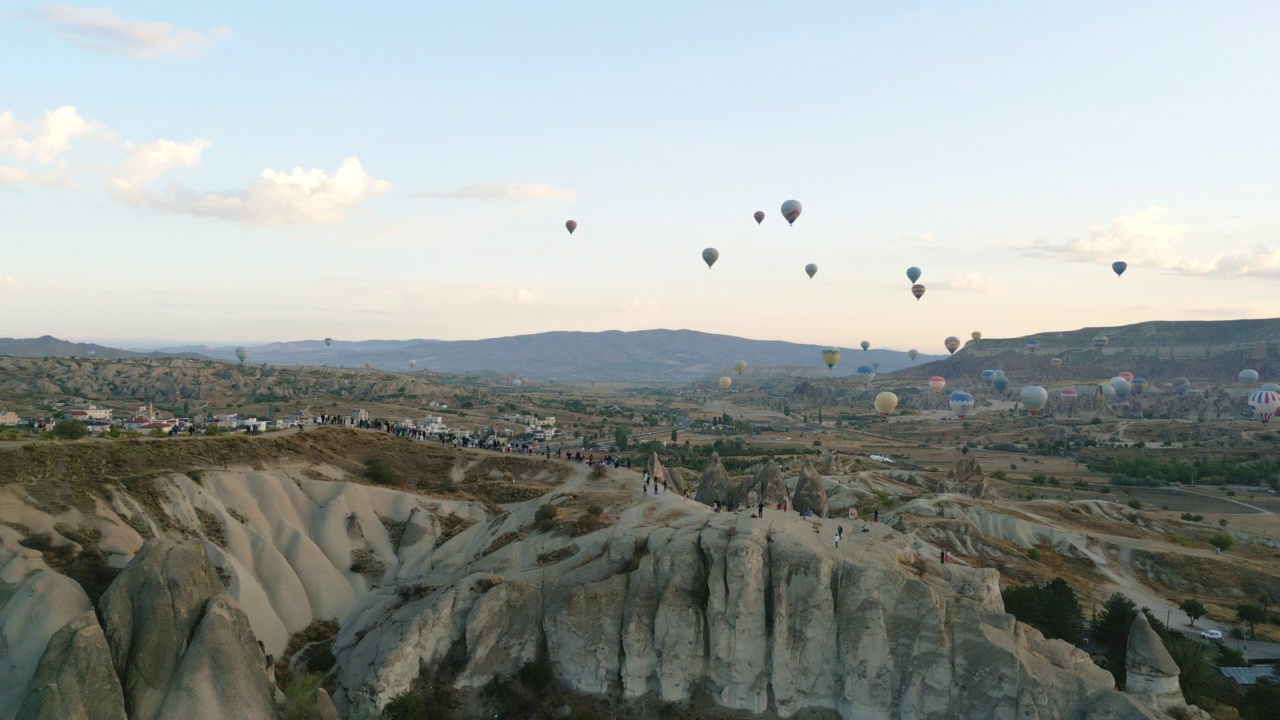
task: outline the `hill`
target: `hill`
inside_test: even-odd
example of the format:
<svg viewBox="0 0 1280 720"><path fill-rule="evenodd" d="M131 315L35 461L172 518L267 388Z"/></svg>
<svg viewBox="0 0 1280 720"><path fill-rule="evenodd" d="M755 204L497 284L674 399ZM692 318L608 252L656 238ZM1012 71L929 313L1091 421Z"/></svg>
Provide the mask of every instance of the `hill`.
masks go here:
<svg viewBox="0 0 1280 720"><path fill-rule="evenodd" d="M209 359L195 352L132 351L114 348L92 343L79 343L69 342L46 335L38 338L0 338L0 356L23 357L56 357L60 358L79 357L94 357L108 359L160 358L175 357L190 359Z"/></svg>
<svg viewBox="0 0 1280 720"><path fill-rule="evenodd" d="M359 367L367 362L377 369L404 370L410 359L416 359L418 367L440 372L495 372L543 378L630 381L680 381L705 378L708 374L728 372L735 362L742 359L755 369L794 365L827 372L819 357L823 346L759 340L685 330L654 329L642 331L556 332L468 341L412 340L334 341L331 347L319 340L273 343L249 348L251 361L282 365L341 365ZM881 373L912 365L905 352L874 349L869 351L845 350L845 358L836 366L834 375L853 375L858 365L879 362ZM234 360L234 347L197 347L162 348L162 352L199 352L219 359ZM941 356L920 356L918 363Z"/></svg>
<svg viewBox="0 0 1280 720"><path fill-rule="evenodd" d="M953 356L901 370L894 377L925 378L934 375L957 379L978 377L984 369L1003 369L1015 382L1105 379L1127 370L1158 385L1179 376L1202 382L1233 382L1240 369L1255 368L1264 380L1280 377L1280 319L1219 321L1156 321L1120 326L1083 328L1071 331L1046 332L1015 338L985 338L969 341ZM1106 347L1093 347L1094 336L1106 335ZM1063 361L1059 368L1050 364L1054 357ZM1032 353L1028 340L1039 342Z"/></svg>

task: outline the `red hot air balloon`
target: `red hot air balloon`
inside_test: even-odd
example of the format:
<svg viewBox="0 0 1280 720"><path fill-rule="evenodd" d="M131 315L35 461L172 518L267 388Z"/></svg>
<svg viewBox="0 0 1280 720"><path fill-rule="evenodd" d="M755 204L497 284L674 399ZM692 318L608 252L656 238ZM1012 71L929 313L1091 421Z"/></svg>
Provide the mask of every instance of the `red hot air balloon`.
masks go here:
<svg viewBox="0 0 1280 720"><path fill-rule="evenodd" d="M564 224L571 235L575 231L578 226L577 222L574 220L569 220Z"/></svg>
<svg viewBox="0 0 1280 720"><path fill-rule="evenodd" d="M924 285L920 284L914 284L911 289L912 293L918 301L924 294L926 289Z"/></svg>
<svg viewBox="0 0 1280 720"><path fill-rule="evenodd" d="M954 354L960 347L960 342L958 338L954 336L949 336L944 341L944 345L950 354Z"/></svg>
<svg viewBox="0 0 1280 720"><path fill-rule="evenodd" d="M766 214L762 211L756 211L754 214L754 218L757 223L761 224L765 218Z"/></svg>
<svg viewBox="0 0 1280 720"><path fill-rule="evenodd" d="M1118 376L1123 378L1130 383L1135 377L1133 373L1128 371L1124 371L1119 373L1118 372Z"/></svg>

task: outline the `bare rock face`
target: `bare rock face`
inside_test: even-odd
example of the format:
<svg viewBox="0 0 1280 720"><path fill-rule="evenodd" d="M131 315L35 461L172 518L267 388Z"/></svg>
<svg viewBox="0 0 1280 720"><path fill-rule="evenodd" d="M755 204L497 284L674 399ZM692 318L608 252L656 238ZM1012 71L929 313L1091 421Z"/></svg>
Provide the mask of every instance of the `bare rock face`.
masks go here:
<svg viewBox="0 0 1280 720"><path fill-rule="evenodd" d="M790 508L803 514L806 510L811 510L819 517L823 516L829 511L824 480L814 469L810 463L806 462L797 481Z"/></svg>
<svg viewBox="0 0 1280 720"><path fill-rule="evenodd" d="M985 478L980 464L973 458L967 456L959 460L954 471L954 476L956 481L963 484L977 483Z"/></svg>
<svg viewBox="0 0 1280 720"><path fill-rule="evenodd" d="M656 452L652 452L647 462L646 467L650 477L659 484L666 480L668 490L683 494L686 488L682 472L674 472L663 466Z"/></svg>
<svg viewBox="0 0 1280 720"><path fill-rule="evenodd" d="M317 720L341 720L335 705L327 692L322 688L318 688L316 694Z"/></svg>
<svg viewBox="0 0 1280 720"><path fill-rule="evenodd" d="M775 506L787 499L788 491L779 466L772 461L768 461L758 467L751 480L751 485L758 494L759 500L769 506Z"/></svg>
<svg viewBox="0 0 1280 720"><path fill-rule="evenodd" d="M94 613L90 611L77 616L54 634L49 641L16 717L28 720L127 720L122 689L115 673L106 639Z"/></svg>
<svg viewBox="0 0 1280 720"><path fill-rule="evenodd" d="M724 503L732 499L734 484L729 477L717 453L713 452L707 462L694 498L697 501L706 505L712 505L717 501Z"/></svg>
<svg viewBox="0 0 1280 720"><path fill-rule="evenodd" d="M1147 706L1162 712L1167 712L1176 709L1188 709L1180 689L1179 680L1180 669L1163 644L1159 636L1150 625L1145 613L1139 612L1130 629L1125 659L1127 675L1125 692L1135 697ZM1192 708L1187 711L1193 710L1198 712L1198 708Z"/></svg>

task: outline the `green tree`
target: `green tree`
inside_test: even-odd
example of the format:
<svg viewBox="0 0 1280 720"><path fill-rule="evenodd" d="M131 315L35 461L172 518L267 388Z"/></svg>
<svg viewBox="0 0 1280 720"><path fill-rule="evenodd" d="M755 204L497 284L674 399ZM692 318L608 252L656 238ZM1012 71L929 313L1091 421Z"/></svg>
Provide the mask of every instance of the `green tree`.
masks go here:
<svg viewBox="0 0 1280 720"><path fill-rule="evenodd" d="M1227 526L1228 522L1226 518L1220 518L1218 522L1219 526L1224 528Z"/></svg>
<svg viewBox="0 0 1280 720"><path fill-rule="evenodd" d="M1250 639L1254 636L1255 624L1266 622L1266 614L1261 606L1253 604L1242 604L1237 607L1237 617L1238 621L1248 624Z"/></svg>
<svg viewBox="0 0 1280 720"><path fill-rule="evenodd" d="M1210 544L1225 552L1230 550L1234 544L1234 539L1230 534L1220 532L1215 534L1209 539Z"/></svg>
<svg viewBox="0 0 1280 720"><path fill-rule="evenodd" d="M1206 614L1207 610L1199 600L1192 598L1183 601L1179 606L1182 611L1188 616L1191 625L1194 626L1195 621Z"/></svg>
<svg viewBox="0 0 1280 720"><path fill-rule="evenodd" d="M1061 577L1044 585L1010 586L1002 591L1005 609L1019 620L1039 629L1046 638L1065 640L1078 646L1083 644L1084 616L1074 591Z"/></svg>
<svg viewBox="0 0 1280 720"><path fill-rule="evenodd" d="M670 440L673 444L678 442L678 433L676 428L672 428L670 436Z"/></svg>
<svg viewBox="0 0 1280 720"><path fill-rule="evenodd" d="M87 427L84 422L72 419L62 419L57 422L51 431L52 436L59 439L70 440L76 440L84 438L88 435Z"/></svg>
<svg viewBox="0 0 1280 720"><path fill-rule="evenodd" d="M1119 686L1123 686L1125 678L1125 656L1129 631L1138 611L1136 604L1126 596L1117 592L1104 602L1101 610L1094 619L1092 625L1092 638L1106 648L1106 667L1116 679Z"/></svg>
<svg viewBox="0 0 1280 720"><path fill-rule="evenodd" d="M615 438L615 445L621 450L626 450L628 446L628 439L626 431L622 426L616 427L614 432Z"/></svg>
<svg viewBox="0 0 1280 720"><path fill-rule="evenodd" d="M1252 686L1244 693L1238 707L1242 720L1275 720L1275 709L1280 706L1280 678L1273 673L1274 679L1267 679Z"/></svg>

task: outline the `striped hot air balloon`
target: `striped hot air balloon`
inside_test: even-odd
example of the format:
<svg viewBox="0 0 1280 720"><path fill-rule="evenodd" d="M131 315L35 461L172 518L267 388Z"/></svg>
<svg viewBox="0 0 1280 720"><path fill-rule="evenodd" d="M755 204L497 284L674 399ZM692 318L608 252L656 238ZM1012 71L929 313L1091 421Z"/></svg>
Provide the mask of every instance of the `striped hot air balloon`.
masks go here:
<svg viewBox="0 0 1280 720"><path fill-rule="evenodd" d="M928 385L935 394L940 394L946 385L946 379L940 376L936 376L929 378Z"/></svg>
<svg viewBox="0 0 1280 720"><path fill-rule="evenodd" d="M916 299L920 300L925 293L926 289L924 285L920 284L914 284L911 289L911 292Z"/></svg>
<svg viewBox="0 0 1280 720"><path fill-rule="evenodd" d="M802 206L799 201L792 199L783 203L781 207L781 213L789 224L793 224L800 215L802 211Z"/></svg>
<svg viewBox="0 0 1280 720"><path fill-rule="evenodd" d="M821 354L823 362L827 365L830 370L837 363L841 356L841 352L838 348L830 347L823 350Z"/></svg>
<svg viewBox="0 0 1280 720"><path fill-rule="evenodd" d="M574 220L568 220L565 225L569 233L572 235L577 228L579 224Z"/></svg>
<svg viewBox="0 0 1280 720"><path fill-rule="evenodd" d="M763 211L756 211L754 214L754 218L757 223L760 224L762 223L766 216Z"/></svg>
<svg viewBox="0 0 1280 720"><path fill-rule="evenodd" d="M1109 342L1109 338L1103 334L1094 335L1091 341L1092 346L1100 350L1106 347Z"/></svg>
<svg viewBox="0 0 1280 720"><path fill-rule="evenodd" d="M957 417L961 419L965 418L973 406L974 400L972 395L963 391L954 391L949 398L949 407L955 413Z"/></svg>
<svg viewBox="0 0 1280 720"><path fill-rule="evenodd" d="M1064 402L1071 403L1077 399L1078 393L1075 388L1068 387L1059 391L1060 396Z"/></svg>
<svg viewBox="0 0 1280 720"><path fill-rule="evenodd" d="M1255 418L1266 424L1272 419L1280 408L1280 393L1272 390L1257 390L1249 396L1248 405L1253 412Z"/></svg>
<svg viewBox="0 0 1280 720"><path fill-rule="evenodd" d="M949 336L944 341L944 345L950 354L954 354L960 347L960 342L958 338L954 336Z"/></svg>
<svg viewBox="0 0 1280 720"><path fill-rule="evenodd" d="M1117 374L1117 376L1122 378L1129 382L1132 382L1135 376L1132 372L1126 371L1122 371Z"/></svg>

